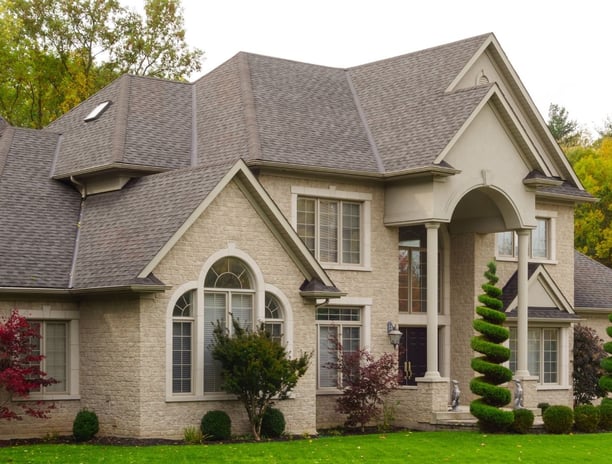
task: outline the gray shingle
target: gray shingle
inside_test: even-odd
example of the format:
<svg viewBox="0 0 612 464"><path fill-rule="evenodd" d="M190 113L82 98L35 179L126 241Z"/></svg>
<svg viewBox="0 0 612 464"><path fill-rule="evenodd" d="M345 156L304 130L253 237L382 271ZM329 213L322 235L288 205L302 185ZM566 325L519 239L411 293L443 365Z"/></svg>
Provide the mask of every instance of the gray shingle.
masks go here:
<svg viewBox="0 0 612 464"><path fill-rule="evenodd" d="M578 308L598 308L612 310L612 269L575 250L574 259L574 280L575 284L574 297L574 305Z"/></svg>
<svg viewBox="0 0 612 464"><path fill-rule="evenodd" d="M68 286L79 212L80 196L76 190L60 182L51 180L49 175L58 138L56 134L24 129L15 129L10 146L5 158L4 169L0 171L0 272L0 287L63 288Z"/></svg>
<svg viewBox="0 0 612 464"><path fill-rule="evenodd" d="M136 277L204 199L227 172L230 165L214 166L177 170L133 180L122 190L88 197L85 202L83 219L81 223L78 254L74 277L74 288L118 286L140 283Z"/></svg>

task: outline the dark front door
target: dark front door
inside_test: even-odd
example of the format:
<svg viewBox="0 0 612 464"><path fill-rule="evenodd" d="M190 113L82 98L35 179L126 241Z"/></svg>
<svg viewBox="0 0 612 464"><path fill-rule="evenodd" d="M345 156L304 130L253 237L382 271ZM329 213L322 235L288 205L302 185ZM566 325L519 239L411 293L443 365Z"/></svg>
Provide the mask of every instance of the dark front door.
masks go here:
<svg viewBox="0 0 612 464"><path fill-rule="evenodd" d="M427 331L426 327L399 327L402 334L399 347L399 367L401 384L406 385L416 385L416 377L424 377L427 367Z"/></svg>

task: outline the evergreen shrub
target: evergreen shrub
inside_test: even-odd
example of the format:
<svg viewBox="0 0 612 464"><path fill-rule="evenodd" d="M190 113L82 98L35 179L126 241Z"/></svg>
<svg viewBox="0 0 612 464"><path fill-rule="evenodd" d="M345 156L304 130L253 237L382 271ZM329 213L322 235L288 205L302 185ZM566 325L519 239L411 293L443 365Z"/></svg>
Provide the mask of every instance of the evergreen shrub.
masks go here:
<svg viewBox="0 0 612 464"><path fill-rule="evenodd" d="M73 422L73 433L74 437L77 442L83 442L91 440L99 431L99 421L95 412L85 409L81 409L77 414Z"/></svg>
<svg viewBox="0 0 612 464"><path fill-rule="evenodd" d="M600 409L590 404L583 404L575 407L574 410L574 419L576 431L588 433L593 433L597 431L600 423Z"/></svg>
<svg viewBox="0 0 612 464"><path fill-rule="evenodd" d="M262 424L261 431L262 435L268 438L276 438L281 436L285 430L286 423L285 420L284 415L280 409L274 408L269 407L265 412L262 420Z"/></svg>
<svg viewBox="0 0 612 464"><path fill-rule="evenodd" d="M600 418L599 426L602 430L607 431L612 431L612 398L604 398L599 406Z"/></svg>
<svg viewBox="0 0 612 464"><path fill-rule="evenodd" d="M544 428L548 433L557 434L567 434L572 431L574 416L573 411L570 407L561 405L555 405L548 407L543 415Z"/></svg>
<svg viewBox="0 0 612 464"><path fill-rule="evenodd" d="M528 433L533 425L534 421L534 415L532 411L528 409L514 409L514 421L512 426L512 430L516 433L523 434Z"/></svg>
<svg viewBox="0 0 612 464"><path fill-rule="evenodd" d="M219 441L231 439L231 420L229 416L226 412L219 410L211 410L204 415L201 421L201 429L204 439L208 440Z"/></svg>
<svg viewBox="0 0 612 464"><path fill-rule="evenodd" d="M546 402L541 402L537 404L537 407L541 409L541 412L543 415L546 410L546 409L550 407L550 404Z"/></svg>

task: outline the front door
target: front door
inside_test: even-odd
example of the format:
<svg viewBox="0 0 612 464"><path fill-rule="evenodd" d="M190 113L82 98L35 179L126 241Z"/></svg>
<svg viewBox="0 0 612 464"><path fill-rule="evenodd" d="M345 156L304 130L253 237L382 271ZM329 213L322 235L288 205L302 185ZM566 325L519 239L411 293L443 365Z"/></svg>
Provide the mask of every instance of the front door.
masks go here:
<svg viewBox="0 0 612 464"><path fill-rule="evenodd" d="M399 346L399 360L400 382L403 385L416 385L416 378L425 376L427 366L427 331L426 327L399 327L402 334Z"/></svg>

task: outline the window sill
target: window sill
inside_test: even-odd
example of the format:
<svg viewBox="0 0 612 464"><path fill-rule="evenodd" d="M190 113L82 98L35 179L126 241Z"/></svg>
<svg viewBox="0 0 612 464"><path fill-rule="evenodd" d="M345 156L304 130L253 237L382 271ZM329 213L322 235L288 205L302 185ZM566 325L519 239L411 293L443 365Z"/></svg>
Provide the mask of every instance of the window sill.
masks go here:
<svg viewBox="0 0 612 464"><path fill-rule="evenodd" d="M563 385L547 384L540 384L536 385L536 391L555 391L569 390L570 386Z"/></svg>
<svg viewBox="0 0 612 464"><path fill-rule="evenodd" d="M559 264L557 260L545 258L528 258L528 263L549 264L554 265ZM503 262L518 262L518 257L500 256L496 256L496 261Z"/></svg>
<svg viewBox="0 0 612 464"><path fill-rule="evenodd" d="M191 394L178 395L174 395L166 396L166 402L170 403L175 402L194 402L217 401L229 401L236 400L235 396L224 393L210 393L212 394L200 395Z"/></svg>
<svg viewBox="0 0 612 464"><path fill-rule="evenodd" d="M79 400L81 399L80 395L76 395L57 393L55 394L32 394L25 398L16 398L12 400L16 402L39 401L66 401Z"/></svg>
<svg viewBox="0 0 612 464"><path fill-rule="evenodd" d="M335 388L330 388L326 389L318 389L316 393L318 397L319 396L325 396L340 395L344 392L342 390Z"/></svg>
<svg viewBox="0 0 612 464"><path fill-rule="evenodd" d="M371 272L372 270L371 266L355 265L349 265L330 263L321 263L321 266L326 270L333 270L352 271L367 272Z"/></svg>

